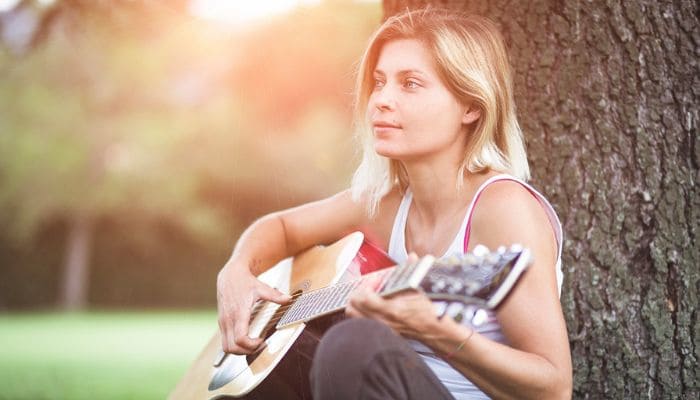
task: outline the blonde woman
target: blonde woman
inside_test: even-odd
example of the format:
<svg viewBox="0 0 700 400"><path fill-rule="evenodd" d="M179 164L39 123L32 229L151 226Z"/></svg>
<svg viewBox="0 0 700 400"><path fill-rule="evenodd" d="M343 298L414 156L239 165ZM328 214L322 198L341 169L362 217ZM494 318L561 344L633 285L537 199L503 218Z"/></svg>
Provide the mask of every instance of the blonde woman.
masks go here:
<svg viewBox="0 0 700 400"><path fill-rule="evenodd" d="M363 159L353 178L352 188L327 199L265 216L247 228L217 279L219 316L224 351L239 354L252 353L262 342L247 336L250 309L258 298L283 303L290 298L261 283L254 277L280 260L316 244L334 242L350 231L361 230L378 242L397 262L405 262L409 254L441 256L472 249L479 243L491 248L520 242L534 253L534 264L504 304L479 327L458 323L449 317L436 318L433 306L426 296L417 292L385 299L366 289L356 291L345 312L350 317L327 331L313 356L309 389L315 398L353 399L358 398L468 399L489 398L570 398L572 389L572 369L566 329L559 300L561 285L561 227L554 211L544 197L527 184L529 169L513 102L511 73L502 37L493 23L484 18L434 8L408 12L388 19L372 37L360 65L356 91L356 126L363 143ZM307 390L287 389L290 396L304 397Z"/></svg>

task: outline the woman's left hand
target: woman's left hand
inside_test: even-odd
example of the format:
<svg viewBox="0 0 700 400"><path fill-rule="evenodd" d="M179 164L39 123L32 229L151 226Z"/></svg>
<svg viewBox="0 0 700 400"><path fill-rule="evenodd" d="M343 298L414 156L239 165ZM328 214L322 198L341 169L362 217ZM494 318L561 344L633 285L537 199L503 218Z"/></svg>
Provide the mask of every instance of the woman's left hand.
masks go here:
<svg viewBox="0 0 700 400"><path fill-rule="evenodd" d="M346 314L351 317L362 317L374 319L384 323L397 333L409 338L425 341L438 334L440 322L431 301L425 294L415 291L399 293L388 298L382 298L369 287L361 287L353 293L346 308Z"/></svg>

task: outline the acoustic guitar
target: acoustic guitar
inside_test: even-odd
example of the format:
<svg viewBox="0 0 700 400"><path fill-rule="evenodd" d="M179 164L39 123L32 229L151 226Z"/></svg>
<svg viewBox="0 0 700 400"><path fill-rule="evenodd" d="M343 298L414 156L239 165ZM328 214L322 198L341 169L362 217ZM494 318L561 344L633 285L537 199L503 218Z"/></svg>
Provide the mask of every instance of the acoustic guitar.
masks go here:
<svg viewBox="0 0 700 400"><path fill-rule="evenodd" d="M257 353L250 355L227 354L222 351L220 335L217 331L169 396L170 400L214 399L231 396L239 397L248 393L261 383L282 359L310 320L343 310L353 290L370 279L380 295L385 296L408 290L420 290L434 301L437 317L447 314L456 319L478 325L486 309L495 309L500 305L530 264L530 252L520 246L502 247L492 252L480 245L469 253L437 260L434 256L425 256L414 264L397 265L380 249L365 240L362 233L355 232L329 246L317 246L279 264L257 277L267 284L293 296L292 302L282 305L260 300L252 310L248 336L265 338L265 344Z"/></svg>

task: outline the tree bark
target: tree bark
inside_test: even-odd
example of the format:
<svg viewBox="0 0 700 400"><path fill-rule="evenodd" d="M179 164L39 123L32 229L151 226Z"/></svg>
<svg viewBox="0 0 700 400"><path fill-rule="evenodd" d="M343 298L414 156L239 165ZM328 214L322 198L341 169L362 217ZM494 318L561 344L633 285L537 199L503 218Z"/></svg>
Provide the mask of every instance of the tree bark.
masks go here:
<svg viewBox="0 0 700 400"><path fill-rule="evenodd" d="M86 217L81 215L77 215L70 221L68 239L66 248L65 267L62 289L62 305L65 310L74 311L86 308L88 297L89 265L93 226L92 221Z"/></svg>
<svg viewBox="0 0 700 400"><path fill-rule="evenodd" d="M700 399L700 323L697 309L700 286L698 235L700 219L698 115L700 34L696 1L651 1L619 2L598 0L567 2L543 1L384 1L385 16L429 3L448 6L490 17L500 25L508 44L515 73L516 100L520 122L525 134L534 183L547 194L560 214L565 230L564 266L565 278L562 300L569 330L574 366L574 397L581 399L615 398Z"/></svg>

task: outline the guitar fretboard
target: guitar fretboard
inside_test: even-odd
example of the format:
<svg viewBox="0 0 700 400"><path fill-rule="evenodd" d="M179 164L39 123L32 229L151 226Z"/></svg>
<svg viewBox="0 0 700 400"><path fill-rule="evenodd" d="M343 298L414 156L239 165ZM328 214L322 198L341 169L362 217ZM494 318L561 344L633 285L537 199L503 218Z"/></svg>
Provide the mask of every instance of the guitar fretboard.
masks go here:
<svg viewBox="0 0 700 400"><path fill-rule="evenodd" d="M353 290L369 280L376 280L383 283L387 276L396 268L387 268L382 270L369 274L358 279L326 287L305 293L301 295L279 321L276 327L278 329L301 322L308 321L321 316L342 310L346 306L349 297Z"/></svg>
<svg viewBox="0 0 700 400"><path fill-rule="evenodd" d="M353 290L369 280L379 283L375 289L384 296L409 288L417 288L435 258L429 256L423 258L420 262L387 268L365 275L358 279L315 290L301 295L287 311L280 320L276 327L278 329L301 322L305 322L320 316L332 313L344 309Z"/></svg>

